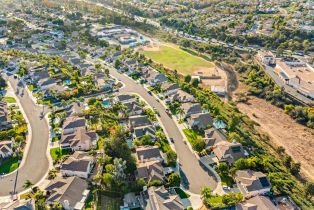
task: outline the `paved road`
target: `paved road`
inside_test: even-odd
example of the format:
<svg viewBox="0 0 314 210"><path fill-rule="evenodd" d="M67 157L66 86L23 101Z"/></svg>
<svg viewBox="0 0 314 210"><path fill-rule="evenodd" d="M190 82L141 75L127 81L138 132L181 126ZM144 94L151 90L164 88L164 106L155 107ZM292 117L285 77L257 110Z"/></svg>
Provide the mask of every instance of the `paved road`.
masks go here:
<svg viewBox="0 0 314 210"><path fill-rule="evenodd" d="M40 119L40 114L42 109L34 103L28 94L28 92L24 90L23 96L17 95L24 110L27 118L30 124L32 132L32 138L28 153L25 160L23 166L13 173L3 177L0 180L0 196L8 196L14 189L15 184L15 180L17 180L16 185L16 192L18 193L24 191L23 185L26 180L30 180L34 184L40 181L44 177L47 172L49 168L49 163L46 154L48 143L49 134L48 127L47 123L45 119ZM9 80L15 92L21 93L23 88L21 84L11 77L10 76Z"/></svg>
<svg viewBox="0 0 314 210"><path fill-rule="evenodd" d="M127 92L133 92L139 95L151 106L157 109L160 114L160 117L164 127L169 136L173 138L176 151L178 155L180 167L183 173L186 177L188 181L187 189L193 193L200 194L201 188L205 186L209 187L213 190L217 187L217 182L212 174L208 173L203 169L198 160L188 147L183 141L183 137L173 119L168 116L163 105L155 99L156 98L148 94L147 90L141 85L136 82L125 75L119 73L114 69L110 67L110 74L114 77L120 80L125 84L124 88L120 89L120 92L124 93Z"/></svg>

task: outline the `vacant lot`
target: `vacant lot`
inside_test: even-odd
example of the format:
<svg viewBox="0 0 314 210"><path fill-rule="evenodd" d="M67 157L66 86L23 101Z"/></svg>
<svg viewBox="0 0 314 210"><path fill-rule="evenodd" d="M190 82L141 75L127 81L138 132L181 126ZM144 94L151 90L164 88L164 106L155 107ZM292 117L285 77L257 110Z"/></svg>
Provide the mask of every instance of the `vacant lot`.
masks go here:
<svg viewBox="0 0 314 210"><path fill-rule="evenodd" d="M146 57L150 58L154 61L162 64L166 67L173 70L177 70L180 74L187 75L187 74L194 75L198 72L202 72L212 68L214 68L214 64L199 57L192 55L176 46L167 44L167 45L154 46L146 47L141 51Z"/></svg>
<svg viewBox="0 0 314 210"><path fill-rule="evenodd" d="M294 160L301 163L301 173L310 179L314 180L314 131L308 128L297 123L280 109L272 105L265 100L254 97L251 97L248 104L239 103L237 106L241 112L245 113L252 119L260 125L260 129L266 133L270 135L272 141L277 145L283 146L288 154L291 155Z"/></svg>

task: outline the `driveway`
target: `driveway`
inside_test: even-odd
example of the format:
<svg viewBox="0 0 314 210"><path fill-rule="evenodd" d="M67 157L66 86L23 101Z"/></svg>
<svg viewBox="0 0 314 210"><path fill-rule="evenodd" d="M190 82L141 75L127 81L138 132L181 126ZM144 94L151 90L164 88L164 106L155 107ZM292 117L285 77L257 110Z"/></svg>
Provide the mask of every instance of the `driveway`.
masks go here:
<svg viewBox="0 0 314 210"><path fill-rule="evenodd" d="M40 114L43 109L34 103L23 85L11 76L12 77L7 78L10 82L20 102L28 120L31 128L31 141L29 147L28 153L24 152L24 164L16 171L8 175L6 175L0 178L0 196L7 196L14 192L19 193L24 191L23 185L26 180L30 180L34 184L38 183L46 174L49 168L49 163L48 159L46 155L48 143L49 135L48 125L45 118L41 119Z"/></svg>
<svg viewBox="0 0 314 210"><path fill-rule="evenodd" d="M114 68L110 68L110 74L114 77L120 80L126 86L119 90L122 93L132 92L137 94L141 96L150 106L156 108L160 114L160 118L166 131L170 137L174 138L174 144L178 157L181 170L181 176L186 177L185 182L187 190L191 191L191 192L196 194L200 194L201 188L205 186L209 187L214 190L217 186L217 182L212 174L203 169L199 161L183 141L184 137L182 135L173 119L169 117L166 112L165 108L161 103L157 101L155 97L150 95L144 87L128 77L126 75L118 73Z"/></svg>

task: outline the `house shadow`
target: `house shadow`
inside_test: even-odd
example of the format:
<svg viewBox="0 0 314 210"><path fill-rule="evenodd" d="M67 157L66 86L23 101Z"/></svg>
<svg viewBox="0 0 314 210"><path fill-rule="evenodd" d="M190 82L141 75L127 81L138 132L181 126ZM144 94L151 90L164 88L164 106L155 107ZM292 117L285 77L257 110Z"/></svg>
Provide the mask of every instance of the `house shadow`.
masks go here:
<svg viewBox="0 0 314 210"><path fill-rule="evenodd" d="M189 189L190 184L185 174L182 170L183 169L179 168L179 173L181 177L181 182L182 186L186 189Z"/></svg>

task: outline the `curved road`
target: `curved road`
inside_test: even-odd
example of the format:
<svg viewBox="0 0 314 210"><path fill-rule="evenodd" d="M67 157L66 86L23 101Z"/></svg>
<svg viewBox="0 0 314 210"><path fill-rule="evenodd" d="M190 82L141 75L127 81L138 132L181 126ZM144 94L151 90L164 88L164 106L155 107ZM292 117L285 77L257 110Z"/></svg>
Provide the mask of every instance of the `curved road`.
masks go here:
<svg viewBox="0 0 314 210"><path fill-rule="evenodd" d="M38 183L46 174L49 168L49 162L46 155L49 136L49 129L45 119L40 119L42 108L35 104L32 100L27 91L24 91L24 95L22 97L19 93L17 96L22 105L27 118L30 124L32 132L32 138L28 153L24 163L18 170L13 173L3 177L0 180L0 196L7 196L14 192L18 193L24 190L23 185L27 179L34 183ZM110 68L110 74L121 81L127 86L119 90L122 92L133 92L141 96L151 106L155 108L159 111L161 121L169 136L173 138L176 151L178 155L180 167L182 171L182 175L186 177L186 188L193 193L200 194L201 188L205 186L215 189L217 185L217 181L212 174L203 169L199 161L183 141L184 138L176 124L167 114L163 105L156 100L156 98L148 94L147 90L142 86L123 74L118 73L115 69ZM15 92L21 92L24 87L10 76L9 80Z"/></svg>
<svg viewBox="0 0 314 210"><path fill-rule="evenodd" d="M34 184L38 183L46 174L49 168L49 163L48 159L46 155L48 143L49 135L49 130L48 125L45 119L46 118L40 119L40 114L43 109L34 103L23 85L16 80L11 77L7 78L10 82L15 92L18 93L17 95L28 120L32 131L32 137L28 152L25 157L24 164L16 171L6 176L0 177L0 196L7 196L14 192L19 193L25 190L24 189L23 186L26 180L30 180ZM24 94L20 95L23 89Z"/></svg>
<svg viewBox="0 0 314 210"><path fill-rule="evenodd" d="M118 73L114 68L110 68L110 74L114 77L118 79L126 86L119 91L122 93L131 92L135 93L139 95L151 106L157 109L160 114L160 118L165 129L169 136L173 138L176 151L178 156L180 167L184 175L188 181L186 188L193 193L200 194L201 188L205 186L210 187L213 191L217 186L217 180L215 180L214 176L205 170L201 165L199 161L196 157L190 150L187 145L183 141L184 137L182 135L179 129L173 119L168 116L163 105L157 101L155 97L148 94L147 90L141 85L136 82L125 75Z"/></svg>

